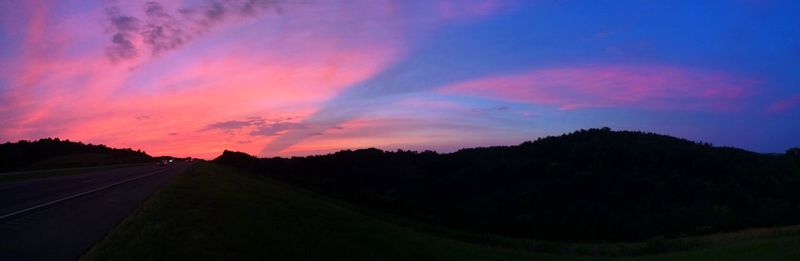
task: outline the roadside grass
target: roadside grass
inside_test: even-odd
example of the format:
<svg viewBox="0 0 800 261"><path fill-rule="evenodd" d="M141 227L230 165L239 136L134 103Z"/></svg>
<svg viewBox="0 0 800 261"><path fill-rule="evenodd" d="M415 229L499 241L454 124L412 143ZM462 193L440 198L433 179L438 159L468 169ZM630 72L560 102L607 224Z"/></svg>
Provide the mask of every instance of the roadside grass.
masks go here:
<svg viewBox="0 0 800 261"><path fill-rule="evenodd" d="M691 251L686 251L647 256L640 256L628 260L649 260L653 261L666 260L726 260L800 260L800 235L782 237L751 239L703 248L696 249Z"/></svg>
<svg viewBox="0 0 800 261"><path fill-rule="evenodd" d="M780 237L787 237L800 238L800 225L743 229L738 231L695 236L687 236L671 238L657 237L648 240L636 242L564 242L507 237L498 235L457 230L416 221L404 217L353 205L347 202L298 187L275 181L267 177L245 171L236 171L241 174L271 183L284 189L304 194L345 207L350 210L422 232L442 237L489 247L518 250L529 252L564 254L584 256L607 257L626 257L639 256L646 259L657 254L684 252L701 249L707 251L719 246L724 250L726 244L765 239L771 240ZM751 244L746 243L736 245L741 249L747 249ZM753 247L759 246L759 242L751 242ZM800 244L795 244L794 246L800 247Z"/></svg>
<svg viewBox="0 0 800 261"><path fill-rule="evenodd" d="M260 259L283 260L606 260L613 259L642 260L800 260L800 226L744 230L740 232L676 239L657 238L646 242L581 244L550 242L496 237L449 230L417 223L394 216L381 214L266 178L211 163L198 163L176 178L112 231L109 235L85 254L82 260L253 260ZM671 252L666 254L638 255L653 252Z"/></svg>
<svg viewBox="0 0 800 261"><path fill-rule="evenodd" d="M151 198L85 255L82 260L332 260L560 260L566 259L587 260L591 258L550 254L540 254L482 246L440 237L424 233L355 212L345 207L294 191L285 189L282 185L241 175L229 168L207 163L198 163L177 177L167 186Z"/></svg>
<svg viewBox="0 0 800 261"><path fill-rule="evenodd" d="M0 182L8 182L44 178L50 177L74 175L87 173L92 171L105 170L127 167L152 164L154 163L132 163L128 164L121 164L98 166L89 167L67 168L56 169L38 170L7 172L0 173Z"/></svg>
<svg viewBox="0 0 800 261"><path fill-rule="evenodd" d="M658 237L638 242L601 242L597 243L581 242L563 242L506 237L489 234L483 234L454 230L438 226L417 222L400 217L363 209L357 209L357 211L399 224L420 231L476 244L509 249L522 250L531 252L613 257L626 257L637 256L646 257L658 254L695 251L699 254L710 249L728 249L728 245L732 245L738 248L761 247L779 247L784 242L793 244L789 249L800 248L800 225L762 228L752 228L739 231L696 236L670 238ZM776 243L777 245L760 246L761 239ZM794 251L796 257L800 257L800 252Z"/></svg>

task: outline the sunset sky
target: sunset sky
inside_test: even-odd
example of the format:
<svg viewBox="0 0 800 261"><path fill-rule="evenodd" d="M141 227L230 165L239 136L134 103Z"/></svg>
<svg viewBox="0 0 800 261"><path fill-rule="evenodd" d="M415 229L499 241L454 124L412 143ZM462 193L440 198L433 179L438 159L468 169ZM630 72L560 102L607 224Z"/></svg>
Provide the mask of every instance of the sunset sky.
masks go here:
<svg viewBox="0 0 800 261"><path fill-rule="evenodd" d="M523 1L485 0L366 1L312 0L272 1L242 0L110 1L41 1L13 0L0 2L0 142L51 137L146 150L149 154L213 158L226 149L264 156L305 155L360 148L431 150L447 152L466 147L516 144L539 137L595 127L654 132L762 152L781 152L800 143L800 1L737 0L715 1Z"/></svg>

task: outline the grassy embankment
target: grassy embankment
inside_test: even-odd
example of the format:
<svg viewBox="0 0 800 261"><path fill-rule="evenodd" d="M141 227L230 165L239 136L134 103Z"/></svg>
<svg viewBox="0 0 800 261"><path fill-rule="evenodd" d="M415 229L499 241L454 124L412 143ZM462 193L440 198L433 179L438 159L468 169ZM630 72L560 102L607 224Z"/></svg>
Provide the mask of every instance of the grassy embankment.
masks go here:
<svg viewBox="0 0 800 261"><path fill-rule="evenodd" d="M398 225L384 218L363 214L369 212L322 196L266 179L251 177L229 168L207 163L197 163L149 200L85 255L83 260L188 260L203 259L249 260L256 259L285 260L538 260L590 260L611 258L540 253L468 243ZM694 250L657 255L628 257L639 260L797 260L800 256L800 237L795 226L791 228L754 230L686 239L700 247ZM638 243L657 247L660 242ZM595 248L604 246L598 243ZM608 245L612 248L620 245Z"/></svg>

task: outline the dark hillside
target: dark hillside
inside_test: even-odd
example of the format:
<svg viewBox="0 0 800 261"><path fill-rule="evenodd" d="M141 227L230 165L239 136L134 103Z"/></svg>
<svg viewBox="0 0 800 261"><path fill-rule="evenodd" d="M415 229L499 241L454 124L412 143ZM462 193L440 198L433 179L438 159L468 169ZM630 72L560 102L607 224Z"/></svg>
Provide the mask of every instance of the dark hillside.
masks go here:
<svg viewBox="0 0 800 261"><path fill-rule="evenodd" d="M583 130L556 137L547 137L515 146L466 149L448 154L403 151L387 152L375 149L344 151L322 156L259 159L245 154L227 151L214 161L247 169L270 177L369 207L455 228L529 238L565 240L638 240L661 236L707 233L749 227L800 223L800 157L791 153L776 155L759 154L739 149L719 147L658 134L604 129Z"/></svg>
<svg viewBox="0 0 800 261"><path fill-rule="evenodd" d="M146 162L151 160L150 156L140 150L110 148L103 145L87 144L66 140L48 138L35 141L22 140L18 142L0 144L0 172L56 168L83 167L128 163Z"/></svg>

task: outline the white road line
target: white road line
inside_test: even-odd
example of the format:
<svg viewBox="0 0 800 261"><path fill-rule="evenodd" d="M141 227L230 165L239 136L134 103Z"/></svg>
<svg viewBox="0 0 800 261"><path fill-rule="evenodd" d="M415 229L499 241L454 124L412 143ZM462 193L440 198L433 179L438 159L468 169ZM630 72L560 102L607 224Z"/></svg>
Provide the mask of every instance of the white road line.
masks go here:
<svg viewBox="0 0 800 261"><path fill-rule="evenodd" d="M157 171L125 180L108 185L102 187L79 193L59 199L44 203L31 207L0 216L0 221L7 218L27 212L31 211L54 204L74 198L109 188L118 185L136 180L164 172L170 169L157 170Z"/></svg>

